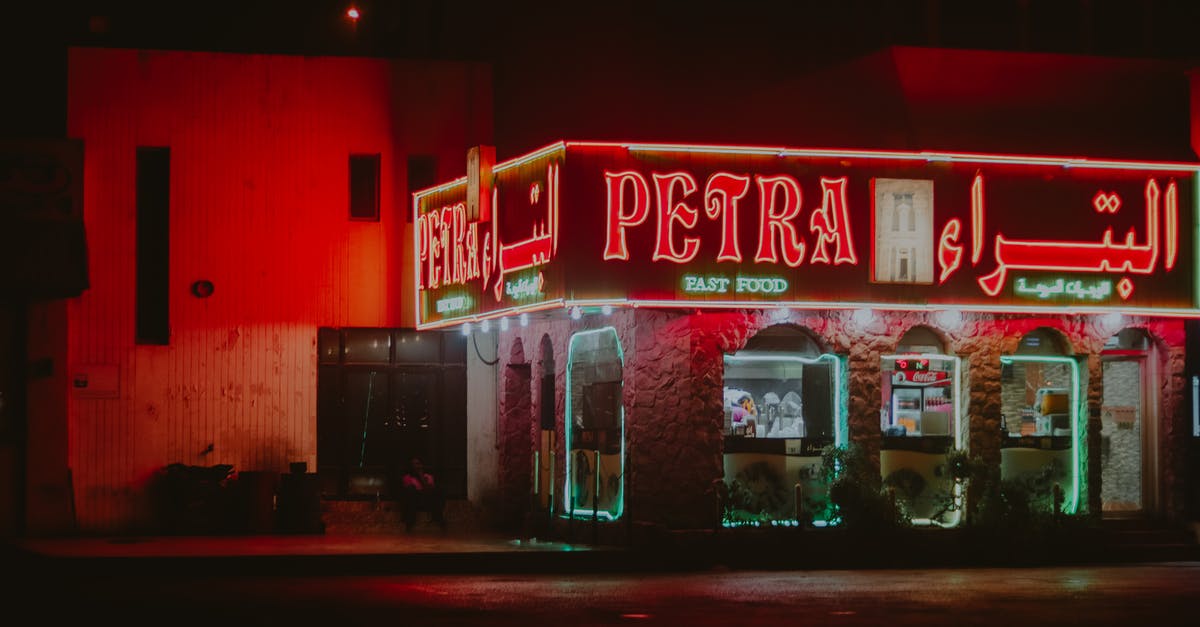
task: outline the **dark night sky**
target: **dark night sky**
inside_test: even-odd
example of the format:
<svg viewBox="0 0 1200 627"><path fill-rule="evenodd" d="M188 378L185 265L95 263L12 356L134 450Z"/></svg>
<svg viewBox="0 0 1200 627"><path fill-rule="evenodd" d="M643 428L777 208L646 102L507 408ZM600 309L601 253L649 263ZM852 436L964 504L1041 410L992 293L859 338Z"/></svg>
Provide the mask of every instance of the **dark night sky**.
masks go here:
<svg viewBox="0 0 1200 627"><path fill-rule="evenodd" d="M678 81L707 81L713 71L754 76L788 76L894 44L1056 52L1200 60L1200 39L1192 33L1200 19L1200 2L1189 0L838 0L645 0L606 0L602 2L470 0L265 0L186 2L28 0L9 3L0 16L0 137L57 137L63 134L65 110L65 48L69 45L486 60L494 63L499 99L508 80L518 74L543 72L560 80L601 63L611 68L638 64L640 73L660 72ZM355 27L343 14L354 3L364 15Z"/></svg>

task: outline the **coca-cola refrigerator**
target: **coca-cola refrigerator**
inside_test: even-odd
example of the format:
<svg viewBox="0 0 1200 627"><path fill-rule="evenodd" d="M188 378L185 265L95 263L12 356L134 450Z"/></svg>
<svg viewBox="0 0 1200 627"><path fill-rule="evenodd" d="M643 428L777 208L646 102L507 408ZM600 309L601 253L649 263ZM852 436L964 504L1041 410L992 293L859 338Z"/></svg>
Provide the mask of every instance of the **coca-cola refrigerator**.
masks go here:
<svg viewBox="0 0 1200 627"><path fill-rule="evenodd" d="M899 368L895 369L890 376L891 390L889 408L890 424L893 428L903 426L905 435L912 436L923 435L934 436L949 435L951 418L953 410L952 388L949 372L910 368Z"/></svg>

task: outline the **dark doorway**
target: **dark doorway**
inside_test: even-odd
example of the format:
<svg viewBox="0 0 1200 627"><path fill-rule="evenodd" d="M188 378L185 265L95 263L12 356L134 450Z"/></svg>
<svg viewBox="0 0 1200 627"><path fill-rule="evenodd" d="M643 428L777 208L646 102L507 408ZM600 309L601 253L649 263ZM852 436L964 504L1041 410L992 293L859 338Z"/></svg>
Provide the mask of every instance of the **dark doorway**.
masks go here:
<svg viewBox="0 0 1200 627"><path fill-rule="evenodd" d="M435 473L449 498L464 498L466 490L466 343L460 333L418 332L407 329L353 329L321 329L319 334L318 413L318 469L325 498L394 498L396 480L412 457L420 457Z"/></svg>

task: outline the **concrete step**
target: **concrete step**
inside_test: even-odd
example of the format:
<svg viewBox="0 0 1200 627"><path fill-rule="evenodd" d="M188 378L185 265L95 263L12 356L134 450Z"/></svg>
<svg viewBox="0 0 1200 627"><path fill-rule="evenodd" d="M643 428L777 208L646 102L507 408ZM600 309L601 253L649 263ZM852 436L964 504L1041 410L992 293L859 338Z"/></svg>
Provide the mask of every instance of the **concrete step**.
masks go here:
<svg viewBox="0 0 1200 627"><path fill-rule="evenodd" d="M1106 548L1105 560L1137 562L1150 561L1200 561L1200 545L1193 543L1169 543L1144 545L1132 544L1112 545Z"/></svg>
<svg viewBox="0 0 1200 627"><path fill-rule="evenodd" d="M1165 545L1176 544L1194 544L1194 537L1188 532L1180 529L1166 528L1153 529L1105 530L1104 537L1109 544L1130 545L1150 545L1161 544Z"/></svg>
<svg viewBox="0 0 1200 627"><path fill-rule="evenodd" d="M1101 524L1101 528L1105 530L1146 530L1167 528L1164 523L1143 517L1137 516L1109 516L1102 519Z"/></svg>
<svg viewBox="0 0 1200 627"><path fill-rule="evenodd" d="M322 519L326 526L326 534L344 535L399 534L406 532L402 509L397 501L384 499L379 501L371 500L323 500L322 505ZM480 512L467 500L450 500L445 503L444 515L448 527L456 532L474 532L482 529ZM426 512L420 512L414 531L438 529Z"/></svg>

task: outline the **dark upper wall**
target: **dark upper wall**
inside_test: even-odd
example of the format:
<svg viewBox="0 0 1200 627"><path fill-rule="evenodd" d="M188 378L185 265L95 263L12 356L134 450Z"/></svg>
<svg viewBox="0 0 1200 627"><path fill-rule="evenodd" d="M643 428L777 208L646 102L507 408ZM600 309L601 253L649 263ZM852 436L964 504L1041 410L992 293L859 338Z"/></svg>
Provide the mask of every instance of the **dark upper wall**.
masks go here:
<svg viewBox="0 0 1200 627"><path fill-rule="evenodd" d="M812 144L891 149L969 151L1136 159L1195 160L1188 142L1190 121L1187 77L1181 62L1121 59L1074 55L898 47L811 75L794 86L815 85L829 97L805 101L811 129L802 130Z"/></svg>
<svg viewBox="0 0 1200 627"><path fill-rule="evenodd" d="M523 77L497 76L497 135L502 154L515 154L558 139L629 140L681 143L724 143L800 147L828 147L1063 155L1067 156L1190 161L1196 158L1190 147L1189 85L1185 65L1177 61L1127 59L1074 55L905 47L896 47L809 72L739 73L714 71L712 76L689 75L687 70L661 72L651 69L662 60L640 64L627 60L580 69L559 61L547 62L544 71L560 80L530 81Z"/></svg>
<svg viewBox="0 0 1200 627"><path fill-rule="evenodd" d="M1149 69L1149 91L1135 74L1154 62L1110 60L1120 58L1171 59L1186 69L1200 58L1200 41L1191 32L1200 17L1200 2L1134 2L998 0L754 1L739 3L615 0L596 4L538 0L502 3L479 0L358 0L364 16L354 25L344 17L345 0L218 0L193 4L124 0L19 2L0 13L0 85L9 96L0 105L0 136L60 136L64 133L66 45L485 60L495 65L497 146L500 159L563 137L691 141L959 148L1127 156L1177 154L1179 88L1166 86L1167 69ZM938 60L907 47L893 50L891 72L877 55L895 45L1100 56L1096 59L967 53ZM816 71L858 66L879 86L852 85L836 90L809 77ZM1025 95L1047 87L1079 98L1070 103ZM972 56L977 60L950 72L929 70ZM990 89L994 73L1019 89Z"/></svg>

